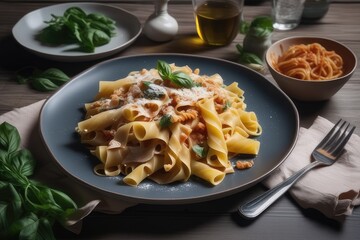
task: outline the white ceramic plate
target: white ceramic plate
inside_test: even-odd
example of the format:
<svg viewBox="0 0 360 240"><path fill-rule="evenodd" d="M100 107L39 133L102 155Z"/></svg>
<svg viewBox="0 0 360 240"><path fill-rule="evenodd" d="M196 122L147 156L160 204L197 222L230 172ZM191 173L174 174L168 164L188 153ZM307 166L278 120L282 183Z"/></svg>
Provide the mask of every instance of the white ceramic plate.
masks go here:
<svg viewBox="0 0 360 240"><path fill-rule="evenodd" d="M15 25L12 30L14 37L23 47L40 56L52 60L70 62L89 61L102 58L107 57L120 51L127 47L136 40L142 30L141 24L137 17L130 13L122 9L107 5L95 3L65 3L46 7L30 12L20 19ZM36 39L36 35L47 25L44 21L48 21L52 18L51 13L61 17L67 8L77 6L81 8L87 13L101 13L116 21L116 36L114 36L108 44L96 48L94 53L87 53L76 50L79 47L75 44L71 45L51 46L44 45Z"/></svg>
<svg viewBox="0 0 360 240"><path fill-rule="evenodd" d="M98 64L75 77L52 96L43 107L40 118L40 129L44 142L55 161L65 172L80 182L97 190L102 191L125 200L140 203L173 204L191 203L205 201L222 197L241 191L260 181L280 165L291 151L297 139L299 124L299 117L295 106L286 95L262 75L238 64L223 60L199 56L175 54L150 54L110 59ZM85 103L93 101L94 97L98 93L99 80L115 80L127 76L129 71L156 67L157 60L162 60L182 66L187 65L193 69L199 68L202 74L212 75L217 72L224 78L225 84L229 85L233 82L238 82L240 87L245 91L246 104L249 111L255 111L262 127L263 131L262 135L257 138L261 143L259 154L254 160L255 164L252 168L227 175L221 184L213 186L193 176L188 182L180 182L164 185L160 185L146 179L136 187L128 186L122 182L123 176L109 177L101 177L93 173L93 168L99 162L80 141L79 136L75 132L75 127L84 117L83 107Z"/></svg>

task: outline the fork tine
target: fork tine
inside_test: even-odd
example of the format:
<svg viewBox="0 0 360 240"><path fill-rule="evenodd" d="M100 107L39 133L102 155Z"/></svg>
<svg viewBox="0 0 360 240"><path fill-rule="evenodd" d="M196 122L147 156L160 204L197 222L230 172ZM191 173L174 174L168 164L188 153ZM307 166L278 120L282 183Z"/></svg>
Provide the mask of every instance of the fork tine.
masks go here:
<svg viewBox="0 0 360 240"><path fill-rule="evenodd" d="M321 148L326 145L333 136L334 131L335 131L342 120L341 118L333 127L328 133L317 146L316 148Z"/></svg>
<svg viewBox="0 0 360 240"><path fill-rule="evenodd" d="M341 140L337 145L335 149L332 152L333 155L336 156L341 154L343 149L353 133L356 127L354 126L353 126L350 131L346 134L346 131L344 131L344 136Z"/></svg>
<svg viewBox="0 0 360 240"><path fill-rule="evenodd" d="M345 128L345 130L342 130L345 125L348 122L344 121L339 128L334 134L334 135L323 148L325 150L329 152L329 153L333 151L337 146L340 141L346 136L347 129L349 128L350 123L347 124Z"/></svg>

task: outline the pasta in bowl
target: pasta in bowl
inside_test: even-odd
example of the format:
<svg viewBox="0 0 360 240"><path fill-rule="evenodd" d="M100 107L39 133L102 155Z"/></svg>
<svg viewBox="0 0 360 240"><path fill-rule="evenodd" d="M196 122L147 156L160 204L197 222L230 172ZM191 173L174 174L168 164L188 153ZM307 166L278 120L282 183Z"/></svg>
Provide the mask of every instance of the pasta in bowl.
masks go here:
<svg viewBox="0 0 360 240"><path fill-rule="evenodd" d="M349 48L338 42L330 39L317 37L289 37L276 42L268 49L265 59L271 74L281 89L291 97L298 100L305 101L316 101L327 100L333 96L351 77L357 65L357 60L354 54Z"/></svg>
<svg viewBox="0 0 360 240"><path fill-rule="evenodd" d="M260 142L254 138L262 134L262 129L255 112L246 110L244 91L239 87L237 81L226 86L220 74L214 74L210 76L200 74L200 69L192 69L187 66L178 66L159 60L155 68L132 71L124 78L114 81L100 81L99 86L99 91L94 101L85 104L85 119L78 123L76 130L81 135L81 142L87 145L91 153L98 158L100 162L94 169L97 174L107 176L124 175L123 182L128 185L136 186L145 179L149 178L159 184L166 184L179 181L187 181L191 176L195 176L213 185L219 185L227 174L237 170L233 168L247 168L252 166L253 162L240 162L236 164L229 159L236 154L257 155L260 147Z"/></svg>

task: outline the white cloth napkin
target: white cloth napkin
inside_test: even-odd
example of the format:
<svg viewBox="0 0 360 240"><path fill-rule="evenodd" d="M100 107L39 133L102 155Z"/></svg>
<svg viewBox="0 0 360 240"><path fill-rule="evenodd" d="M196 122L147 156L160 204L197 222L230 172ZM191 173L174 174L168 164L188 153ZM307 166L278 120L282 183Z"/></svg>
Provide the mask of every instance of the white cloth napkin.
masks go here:
<svg viewBox="0 0 360 240"><path fill-rule="evenodd" d="M122 199L114 198L114 196L109 197L106 193L100 192L85 185L77 182L73 179L65 174L56 164L51 158L42 142L38 125L40 112L45 100L40 101L25 107L16 109L0 116L0 124L6 121L18 129L21 139L21 147L26 148L31 151L35 158L37 163L37 167L35 173L32 177L42 182L47 184L47 186L60 190L66 193L81 207L77 213L66 223L66 227L71 231L78 233L81 231L81 220L93 211L104 212L102 213L116 214L120 213L127 208L135 205L135 203L123 201Z"/></svg>
<svg viewBox="0 0 360 240"><path fill-rule="evenodd" d="M331 166L316 168L310 171L295 184L289 191L291 195L300 206L304 208L313 208L318 210L328 217L337 220L343 220L346 216L351 214L355 206L360 205L360 136L353 134L345 148L346 152ZM315 147L333 126L334 124L322 117L317 117L310 129L300 128L298 142L290 155L274 173L263 182L265 186L272 188L306 165L310 163L311 159L310 157L311 153Z"/></svg>

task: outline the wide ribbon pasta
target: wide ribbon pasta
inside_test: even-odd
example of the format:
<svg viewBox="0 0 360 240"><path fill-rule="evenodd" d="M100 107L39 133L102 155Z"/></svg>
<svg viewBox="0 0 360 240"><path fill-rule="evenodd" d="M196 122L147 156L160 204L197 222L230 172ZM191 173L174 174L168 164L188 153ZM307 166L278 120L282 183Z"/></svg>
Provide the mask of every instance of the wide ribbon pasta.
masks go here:
<svg viewBox="0 0 360 240"><path fill-rule="evenodd" d="M161 76L156 68L130 72L125 78L114 81L99 81L99 91L93 102L85 103L85 109L86 113L84 119L78 123L76 130L81 137L81 142L87 146L92 154L101 161L93 168L98 175L113 176L122 175L124 184L136 186L148 178L160 184L167 184L178 181L188 181L191 176L195 176L213 185L220 184L227 174L234 172L234 163L230 161L230 156L241 154L257 155L261 144L254 137L259 136L262 130L255 113L247 111L243 90L239 87L237 81L225 87L221 74L201 75L199 69L192 70L189 66L177 66L171 63L170 68L173 73L180 72L187 75L194 84L189 87L180 86Z"/></svg>

